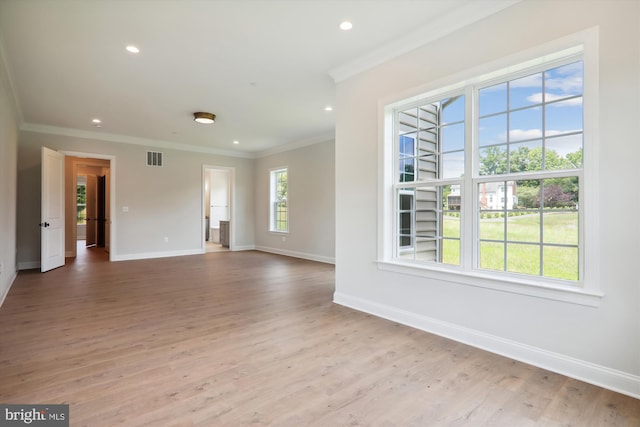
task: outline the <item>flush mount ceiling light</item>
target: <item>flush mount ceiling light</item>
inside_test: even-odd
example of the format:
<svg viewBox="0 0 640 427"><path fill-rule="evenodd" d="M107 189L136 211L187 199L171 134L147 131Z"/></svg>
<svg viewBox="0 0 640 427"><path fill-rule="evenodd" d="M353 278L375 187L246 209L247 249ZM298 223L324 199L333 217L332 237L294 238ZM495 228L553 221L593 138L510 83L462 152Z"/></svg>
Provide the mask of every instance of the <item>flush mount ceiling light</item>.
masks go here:
<svg viewBox="0 0 640 427"><path fill-rule="evenodd" d="M215 118L216 118L215 114L210 113L206 112L196 112L192 115L194 115L194 121L195 121L202 124L211 124L215 122Z"/></svg>
<svg viewBox="0 0 640 427"><path fill-rule="evenodd" d="M126 50L131 53L138 53L140 52L139 48L133 45L128 45L127 47L126 45Z"/></svg>

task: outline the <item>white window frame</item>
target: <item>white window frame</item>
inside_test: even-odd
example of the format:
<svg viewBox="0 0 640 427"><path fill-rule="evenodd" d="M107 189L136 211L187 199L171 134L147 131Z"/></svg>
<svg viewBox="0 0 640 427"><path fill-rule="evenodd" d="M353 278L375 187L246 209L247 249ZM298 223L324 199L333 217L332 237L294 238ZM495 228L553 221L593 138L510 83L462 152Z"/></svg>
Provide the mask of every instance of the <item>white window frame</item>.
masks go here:
<svg viewBox="0 0 640 427"><path fill-rule="evenodd" d="M442 79L411 93L384 100L379 103L379 171L378 267L383 270L457 283L589 306L599 306L604 295L599 282L598 159L599 128L598 123L598 29L593 28L483 66ZM477 251L473 249L477 241L477 228L474 224L478 203L475 191L462 191L462 206L474 206L465 210L475 215L461 215L461 263L459 267L440 264L415 263L399 260L395 253L395 206L394 187L397 174L394 158L395 140L394 124L396 111L414 103L445 97L449 94L464 89L467 99L474 99L474 86L483 86L492 81L516 78L540 67L553 68L556 63L565 63L581 59L584 63L583 109L584 123L583 168L580 172L580 222L581 226L580 245L580 279L576 284L535 276L527 276L477 269ZM467 159L472 159L474 164L467 160L463 188L472 188L473 183L479 180L469 172L478 170L478 158L472 129L467 129L465 148ZM477 121L477 105L467 102L466 118L469 123ZM493 181L501 179L500 175L478 177Z"/></svg>
<svg viewBox="0 0 640 427"><path fill-rule="evenodd" d="M270 169L269 173L270 181L269 200L269 231L274 233L285 234L289 233L290 225L290 214L289 191L289 175L288 166ZM277 203L282 202L277 197L276 191L277 187L277 178L278 174L284 172L287 174L287 195L284 200L286 204L287 213L286 226L286 230L278 230L277 225Z"/></svg>

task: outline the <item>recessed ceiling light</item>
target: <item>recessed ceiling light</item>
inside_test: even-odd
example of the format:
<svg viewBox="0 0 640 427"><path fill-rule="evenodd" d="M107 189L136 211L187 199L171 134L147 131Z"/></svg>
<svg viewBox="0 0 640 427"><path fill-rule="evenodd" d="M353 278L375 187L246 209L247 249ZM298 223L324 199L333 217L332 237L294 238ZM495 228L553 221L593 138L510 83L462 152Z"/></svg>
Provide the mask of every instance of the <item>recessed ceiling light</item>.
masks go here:
<svg viewBox="0 0 640 427"><path fill-rule="evenodd" d="M96 124L102 123L101 122L101 120L97 118L93 118L95 119L92 119L92 122Z"/></svg>
<svg viewBox="0 0 640 427"><path fill-rule="evenodd" d="M234 140L233 143L233 144L237 144L235 145L239 144L239 141L238 140Z"/></svg>
<svg viewBox="0 0 640 427"><path fill-rule="evenodd" d="M133 45L128 45L127 47L126 45L126 50L131 53L138 53L140 52L139 48Z"/></svg>
<svg viewBox="0 0 640 427"><path fill-rule="evenodd" d="M352 29L353 28L353 24L349 21L342 21L344 22L340 23L339 28L344 31L347 31Z"/></svg>
<svg viewBox="0 0 640 427"><path fill-rule="evenodd" d="M332 106L327 106L323 109L328 112L333 111L333 110Z"/></svg>

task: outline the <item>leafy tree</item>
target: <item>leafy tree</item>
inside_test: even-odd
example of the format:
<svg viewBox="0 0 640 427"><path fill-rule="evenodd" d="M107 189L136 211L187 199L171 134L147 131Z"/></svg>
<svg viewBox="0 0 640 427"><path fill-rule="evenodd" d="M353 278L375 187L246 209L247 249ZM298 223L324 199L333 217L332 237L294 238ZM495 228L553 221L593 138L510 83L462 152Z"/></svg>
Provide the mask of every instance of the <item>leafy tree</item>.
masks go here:
<svg viewBox="0 0 640 427"><path fill-rule="evenodd" d="M480 162L481 160L480 175L490 175L503 174L507 172L507 163L506 152L502 148L495 146L484 148L481 157Z"/></svg>
<svg viewBox="0 0 640 427"><path fill-rule="evenodd" d="M521 208L539 208L539 200L538 196L539 192L539 186L532 186L528 184L532 181L517 181L516 184L517 187L518 205Z"/></svg>
<svg viewBox="0 0 640 427"><path fill-rule="evenodd" d="M558 185L545 185L542 192L543 194L541 201L540 192L538 193L537 200L538 206L542 200L542 202L545 208L562 208L571 207L575 206L573 199L573 195L569 193L565 193L562 188Z"/></svg>

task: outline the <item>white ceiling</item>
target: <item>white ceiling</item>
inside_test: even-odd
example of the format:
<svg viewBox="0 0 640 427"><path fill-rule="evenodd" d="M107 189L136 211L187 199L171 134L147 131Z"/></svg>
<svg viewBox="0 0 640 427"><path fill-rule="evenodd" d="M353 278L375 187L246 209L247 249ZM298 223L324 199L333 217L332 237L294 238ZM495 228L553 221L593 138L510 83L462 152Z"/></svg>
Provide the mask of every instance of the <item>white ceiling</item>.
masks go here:
<svg viewBox="0 0 640 427"><path fill-rule="evenodd" d="M0 0L0 74L6 74L18 106L22 128L111 140L248 156L277 150L288 144L302 144L332 138L335 112L324 111L333 102L336 82L516 2L512 0L291 0L287 1L141 0ZM218 115L215 125L198 125L191 119L194 111L207 111ZM345 18L353 22L353 29L346 33L337 27ZM133 56L124 49L129 43L138 46L142 52ZM94 117L103 120L99 129L91 122Z"/></svg>

